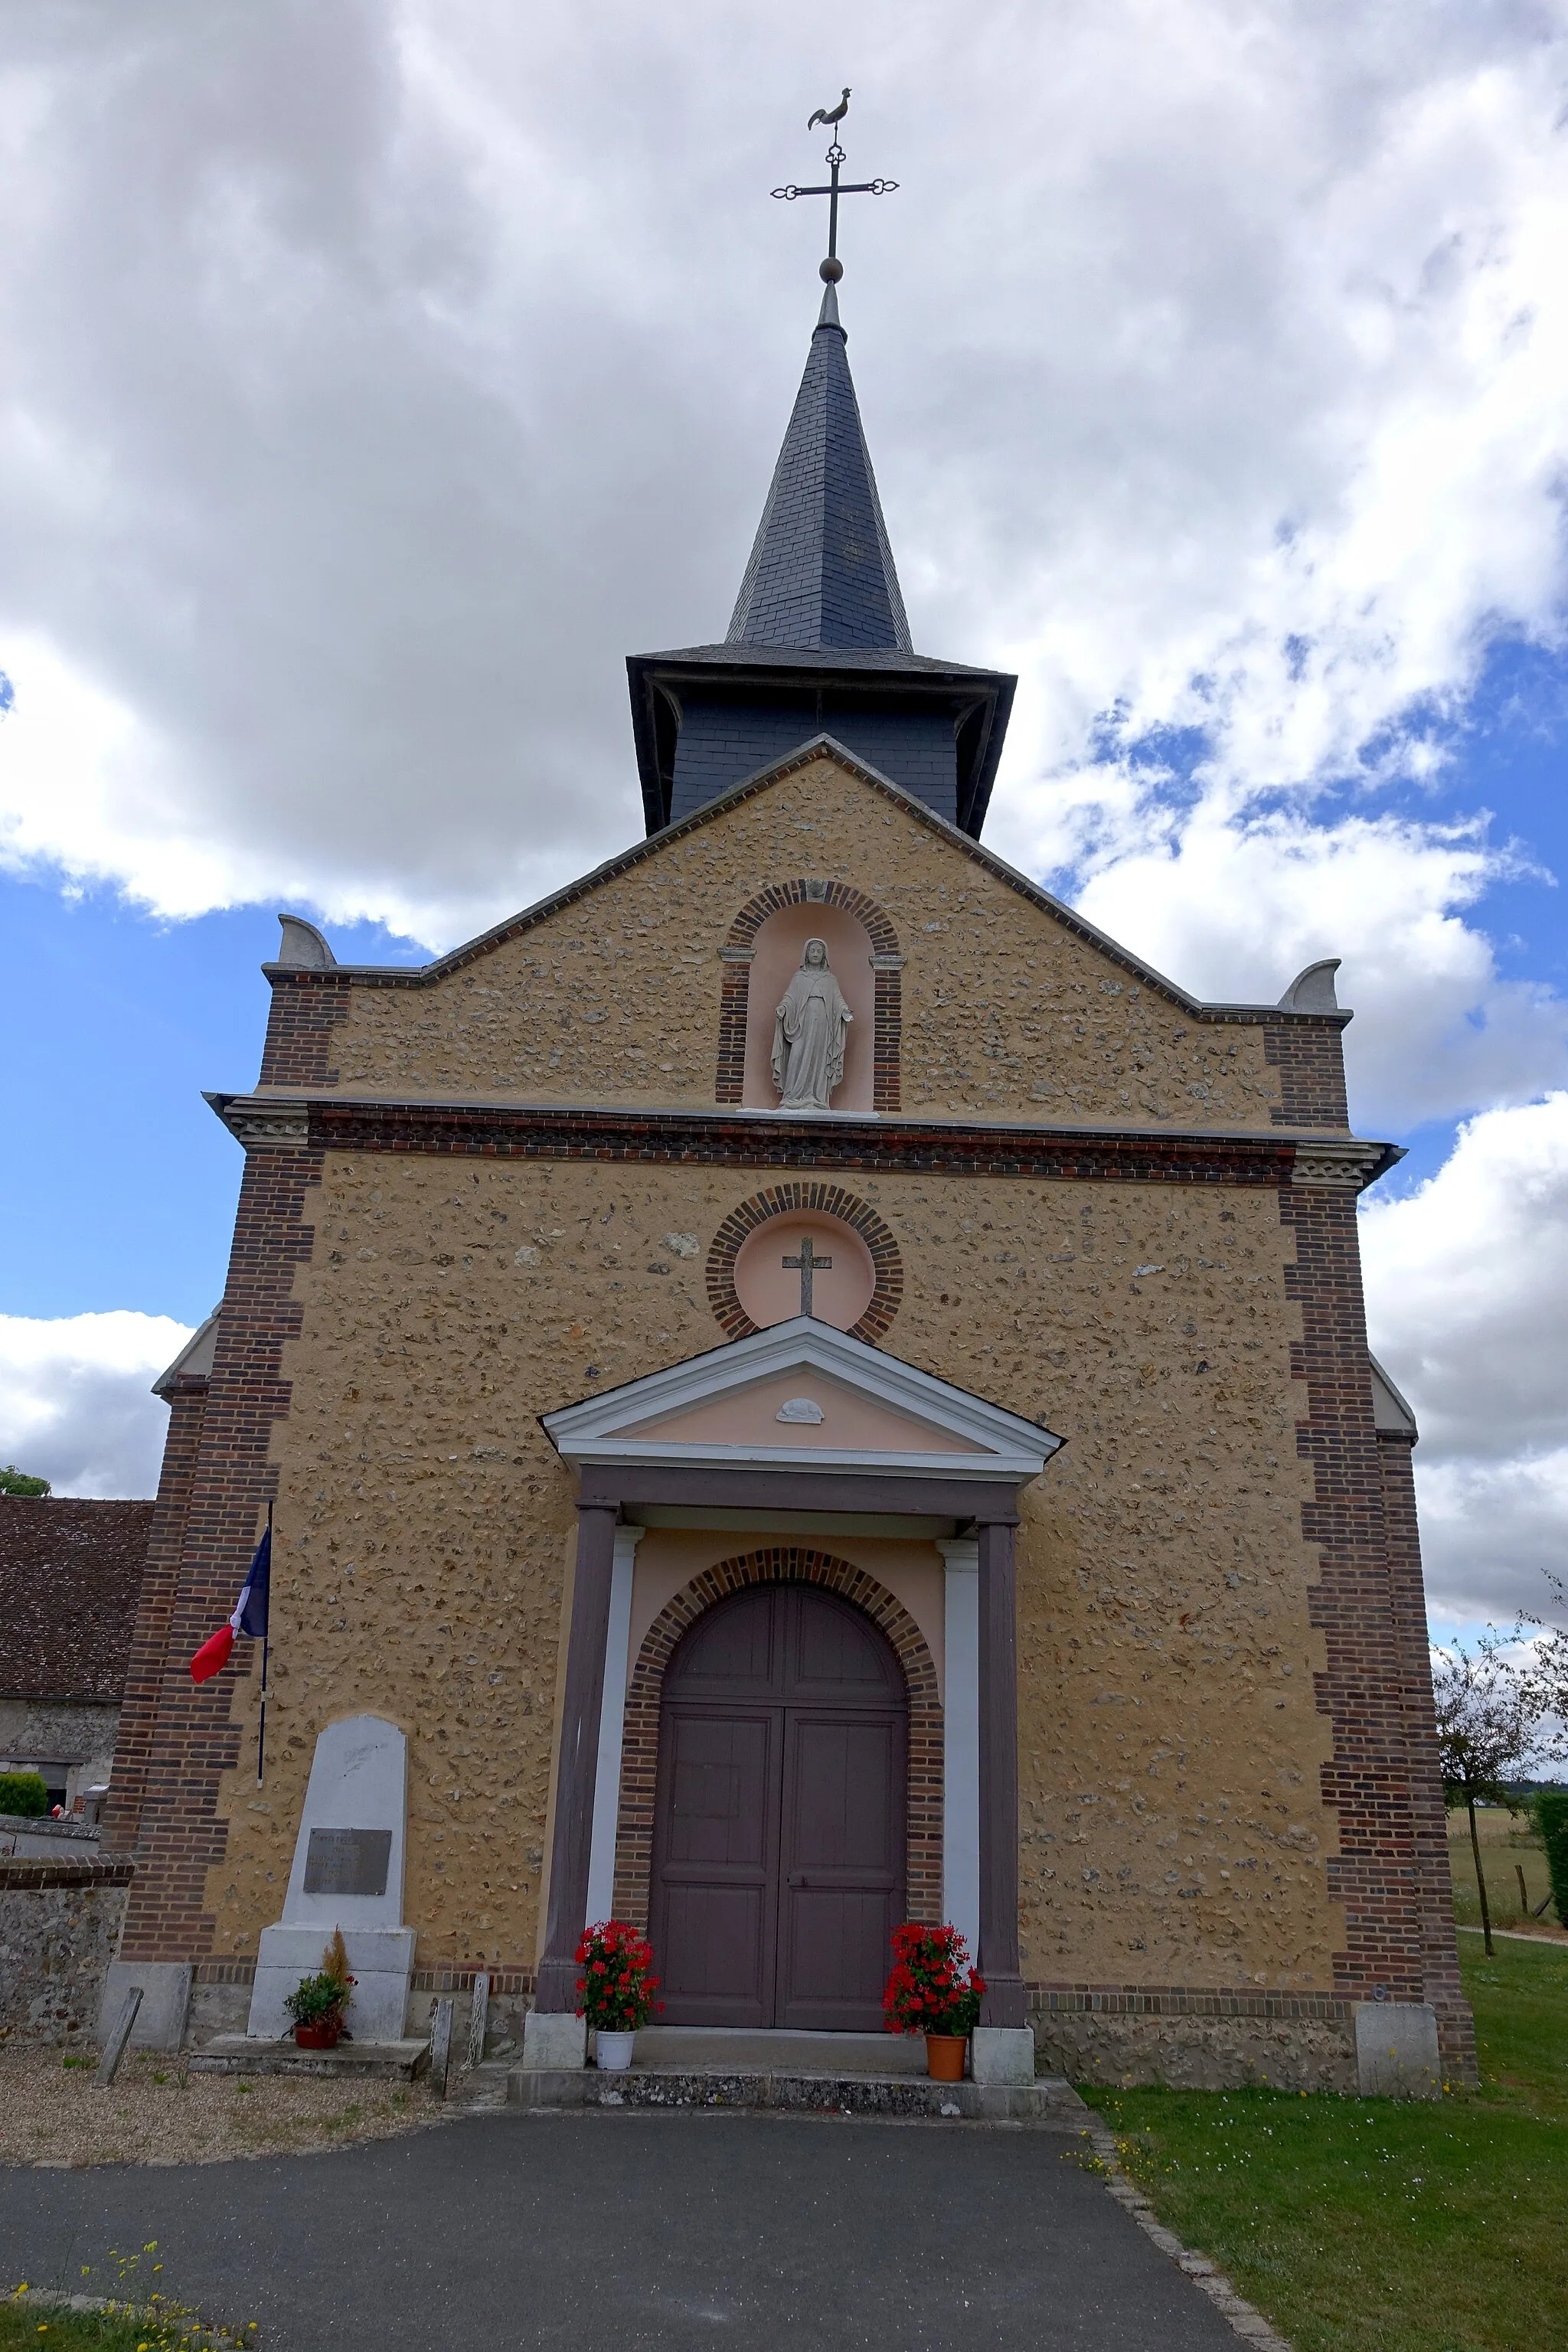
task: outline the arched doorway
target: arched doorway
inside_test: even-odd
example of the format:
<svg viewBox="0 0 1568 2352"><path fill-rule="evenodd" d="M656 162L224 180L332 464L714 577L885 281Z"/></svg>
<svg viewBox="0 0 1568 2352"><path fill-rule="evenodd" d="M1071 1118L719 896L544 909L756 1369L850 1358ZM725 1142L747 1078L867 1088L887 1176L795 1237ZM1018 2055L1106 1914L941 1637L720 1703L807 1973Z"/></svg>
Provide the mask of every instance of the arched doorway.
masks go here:
<svg viewBox="0 0 1568 2352"><path fill-rule="evenodd" d="M755 1586L715 1605L685 1635L665 1675L661 1710L650 1925L668 2024L877 2031L892 1930L904 1916L908 1696L899 1662L880 1632L853 1605L805 1583Z"/></svg>

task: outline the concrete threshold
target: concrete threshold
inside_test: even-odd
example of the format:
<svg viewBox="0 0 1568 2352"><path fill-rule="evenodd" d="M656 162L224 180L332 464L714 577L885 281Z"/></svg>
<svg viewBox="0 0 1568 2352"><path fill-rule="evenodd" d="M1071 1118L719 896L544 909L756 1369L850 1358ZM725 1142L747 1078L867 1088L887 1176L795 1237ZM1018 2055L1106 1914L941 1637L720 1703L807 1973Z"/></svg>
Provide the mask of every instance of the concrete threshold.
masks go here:
<svg viewBox="0 0 1568 2352"><path fill-rule="evenodd" d="M185 2055L187 2072L237 2075L277 2075L338 2078L347 2081L390 2080L410 2082L429 2068L429 2040L342 2043L331 2051L301 2050L290 2041L259 2039L238 2034L218 2035Z"/></svg>
<svg viewBox="0 0 1568 2352"><path fill-rule="evenodd" d="M838 2078L848 2075L927 2077L924 2037L885 2033L652 2026L638 2031L633 2042L636 2067L685 2072L766 2073Z"/></svg>
<svg viewBox="0 0 1568 2352"><path fill-rule="evenodd" d="M804 2073L747 2068L647 2066L637 2064L626 2072L512 2070L508 2078L508 2102L524 2109L609 2108L769 2110L862 2116L1030 2122L1079 2130L1089 2111L1065 2078L1043 2077L1026 2086L936 2083L922 2074Z"/></svg>

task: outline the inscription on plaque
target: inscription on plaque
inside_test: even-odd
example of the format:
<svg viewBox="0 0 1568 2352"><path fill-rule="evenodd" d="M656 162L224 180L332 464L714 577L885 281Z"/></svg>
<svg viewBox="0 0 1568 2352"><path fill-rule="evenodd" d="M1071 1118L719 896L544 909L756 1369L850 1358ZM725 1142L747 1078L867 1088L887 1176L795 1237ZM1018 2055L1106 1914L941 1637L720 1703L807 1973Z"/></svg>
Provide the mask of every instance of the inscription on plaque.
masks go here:
<svg viewBox="0 0 1568 2352"><path fill-rule="evenodd" d="M393 1835L390 1830L313 1828L310 1832L304 1874L304 1892L310 1894L377 1897L386 1894Z"/></svg>

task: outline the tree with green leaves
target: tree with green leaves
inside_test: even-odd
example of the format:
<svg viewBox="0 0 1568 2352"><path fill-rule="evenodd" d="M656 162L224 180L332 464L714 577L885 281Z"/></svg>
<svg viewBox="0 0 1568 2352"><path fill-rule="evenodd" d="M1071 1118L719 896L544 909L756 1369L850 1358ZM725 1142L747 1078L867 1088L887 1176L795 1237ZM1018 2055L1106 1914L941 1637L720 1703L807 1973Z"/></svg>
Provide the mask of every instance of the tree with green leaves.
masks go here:
<svg viewBox="0 0 1568 2352"><path fill-rule="evenodd" d="M1446 1804L1466 1808L1476 1869L1486 1952L1490 1956L1494 1947L1476 1816L1477 1803L1501 1803L1517 1811L1520 1801L1513 1784L1534 1752L1542 1709L1539 1693L1531 1678L1518 1670L1503 1654L1503 1638L1490 1630L1470 1649L1461 1643L1435 1649L1433 1679L1440 1765Z"/></svg>
<svg viewBox="0 0 1568 2352"><path fill-rule="evenodd" d="M0 1468L0 1495L31 1498L49 1496L53 1490L47 1479L33 1476L21 1471L14 1464Z"/></svg>

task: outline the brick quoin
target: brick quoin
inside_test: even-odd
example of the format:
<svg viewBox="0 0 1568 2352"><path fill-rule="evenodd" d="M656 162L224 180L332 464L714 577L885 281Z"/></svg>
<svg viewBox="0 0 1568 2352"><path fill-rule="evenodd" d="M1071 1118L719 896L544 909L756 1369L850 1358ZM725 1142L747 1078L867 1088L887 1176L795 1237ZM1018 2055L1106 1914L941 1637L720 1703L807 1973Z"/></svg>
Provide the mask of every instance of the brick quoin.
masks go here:
<svg viewBox="0 0 1568 2352"><path fill-rule="evenodd" d="M191 1960L210 1951L214 1922L203 1906L207 1873L223 1858L227 1826L216 1814L221 1777L239 1762L239 1730L229 1719L236 1680L253 1672L253 1643L240 1642L226 1672L198 1687L188 1677L188 1658L233 1609L276 1479L268 1459L274 1423L288 1413L289 1388L281 1377L282 1348L300 1328L300 1311L291 1296L295 1267L309 1258L314 1235L303 1214L310 1189L320 1181L321 1155L302 1147L265 1145L247 1152L216 1344L184 1511L184 1538L177 1573L166 1567L161 1658L153 1665L153 1633L147 1635L148 1673L127 1706L132 1752L142 1759L137 1790L136 1863L120 1950L122 1959Z"/></svg>
<svg viewBox="0 0 1568 2352"><path fill-rule="evenodd" d="M889 1642L904 1674L909 1699L907 1899L910 1918L934 1925L942 1919L943 1722L934 1663L915 1621L877 1579L843 1559L810 1548L780 1544L715 1564L689 1581L662 1610L644 1638L627 1689L616 1852L615 1915L646 1931L648 1917L662 1689L666 1671L683 1633L717 1601L734 1592L767 1582L805 1581L839 1595L864 1612Z"/></svg>
<svg viewBox="0 0 1568 2352"><path fill-rule="evenodd" d="M170 1416L118 1731L113 1769L104 1810L102 1849L106 1853L131 1853L136 1846L153 1747L159 1693L168 1656L169 1636L184 1556L189 1503L196 1472L208 1384L205 1375L182 1376L168 1391Z"/></svg>
<svg viewBox="0 0 1568 2352"><path fill-rule="evenodd" d="M261 1086L310 1086L336 1084L340 1072L330 1066L334 1030L349 1014L351 982L347 975L329 970L285 968L269 972L272 992L258 1082Z"/></svg>
<svg viewBox="0 0 1568 2352"><path fill-rule="evenodd" d="M1268 1020L1263 1024L1265 1060L1280 1073L1280 1102L1270 1113L1273 1124L1292 1127L1328 1127L1348 1130L1349 1121L1341 1027L1319 1019Z"/></svg>
<svg viewBox="0 0 1568 2352"><path fill-rule="evenodd" d="M720 1104L739 1104L742 1101L745 1050L749 1010L750 957L762 927L770 915L789 907L811 903L839 907L857 919L870 938L875 963L873 1058L873 1108L879 1113L898 1110L900 1103L901 978L898 933L883 909L864 893L837 880L812 885L802 878L769 887L748 902L734 919L725 942L715 1098Z"/></svg>
<svg viewBox="0 0 1568 2352"><path fill-rule="evenodd" d="M1402 1663L1406 1729L1412 1763L1411 1791L1418 1876L1423 1890L1425 1996L1436 2011L1440 2051L1446 2079L1473 2084L1479 2079L1472 2013L1460 1987L1445 1809L1440 1774L1413 1465L1414 1439L1401 1433L1379 1431L1378 1443L1392 1598Z"/></svg>
<svg viewBox="0 0 1568 2352"><path fill-rule="evenodd" d="M1347 1944L1334 1958L1335 1988L1346 2000L1428 2000L1428 1963L1443 1935L1431 1912L1436 1890L1429 1843L1419 1835L1423 1787L1432 1765L1412 1750L1418 1720L1418 1692L1414 1692L1407 1558L1403 1589L1391 1554L1383 1454L1375 1427L1360 1273L1355 1194L1348 1186L1300 1185L1280 1192L1281 1217L1295 1237L1296 1261L1287 1271L1287 1290L1301 1307L1302 1337L1292 1348L1293 1376L1304 1385L1306 1412L1298 1423L1298 1451L1313 1466L1315 1496L1302 1507L1303 1535L1320 1549L1321 1578L1310 1595L1311 1622L1324 1633L1328 1663L1317 1679L1318 1705L1332 1726L1332 1755L1322 1769L1322 1800L1338 1816L1340 1853L1327 1864L1331 1895L1346 1909Z"/></svg>

